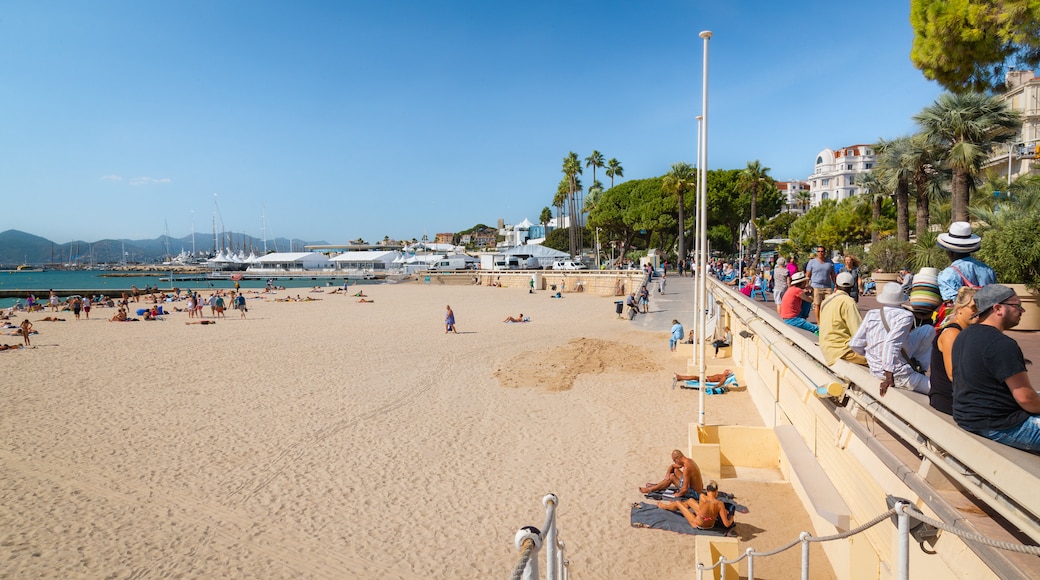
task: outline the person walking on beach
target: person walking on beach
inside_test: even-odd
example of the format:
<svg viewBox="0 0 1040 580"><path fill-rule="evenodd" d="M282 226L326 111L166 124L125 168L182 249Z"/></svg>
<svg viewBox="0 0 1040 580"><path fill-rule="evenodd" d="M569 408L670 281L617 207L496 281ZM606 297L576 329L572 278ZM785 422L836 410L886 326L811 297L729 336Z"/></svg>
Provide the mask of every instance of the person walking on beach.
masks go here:
<svg viewBox="0 0 1040 580"><path fill-rule="evenodd" d="M52 290L50 290L49 303L52 312L58 312L59 308L59 299L56 293Z"/></svg>
<svg viewBox="0 0 1040 580"><path fill-rule="evenodd" d="M234 299L234 304L236 308L240 311L240 318L245 319L247 310L246 304L246 300L243 293L239 293Z"/></svg>
<svg viewBox="0 0 1040 580"><path fill-rule="evenodd" d="M76 320L80 320L80 314L82 307L82 302L80 296L75 296L72 301L71 307Z"/></svg>
<svg viewBox="0 0 1040 580"><path fill-rule="evenodd" d="M82 303L83 309L84 314L86 319L90 319L89 318L91 307L91 301L89 296L85 296Z"/></svg>
<svg viewBox="0 0 1040 580"><path fill-rule="evenodd" d="M457 331L455 327L455 317L450 305L446 305L446 315L445 322L446 328L445 333L451 332L457 334Z"/></svg>

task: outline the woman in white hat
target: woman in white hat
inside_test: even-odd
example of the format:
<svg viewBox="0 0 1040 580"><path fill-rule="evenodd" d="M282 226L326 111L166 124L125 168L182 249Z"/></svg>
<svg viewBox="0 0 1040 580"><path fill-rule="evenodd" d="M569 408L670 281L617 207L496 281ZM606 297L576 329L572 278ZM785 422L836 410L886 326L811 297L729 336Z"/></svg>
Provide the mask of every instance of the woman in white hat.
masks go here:
<svg viewBox="0 0 1040 580"><path fill-rule="evenodd" d="M938 245L946 249L951 264L938 275L938 285L942 299L949 307L957 296L957 292L962 286L979 287L996 282L994 270L970 255L981 247L981 237L973 233L969 222L953 222L946 233L939 234L937 241Z"/></svg>

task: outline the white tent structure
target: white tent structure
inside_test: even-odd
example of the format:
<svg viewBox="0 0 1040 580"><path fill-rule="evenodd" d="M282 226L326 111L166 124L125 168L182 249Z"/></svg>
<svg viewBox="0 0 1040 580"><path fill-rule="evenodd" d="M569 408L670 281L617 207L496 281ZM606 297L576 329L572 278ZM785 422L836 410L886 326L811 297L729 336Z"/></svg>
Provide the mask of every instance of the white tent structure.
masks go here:
<svg viewBox="0 0 1040 580"><path fill-rule="evenodd" d="M570 259L570 255L566 253L544 246L536 244L525 244L527 245L516 246L500 252L507 256L514 256L525 259L530 258L534 258L538 260L540 267L545 268L551 268L553 261Z"/></svg>
<svg viewBox="0 0 1040 580"><path fill-rule="evenodd" d="M256 273L271 274L298 271L331 271L332 265L329 260L324 254L312 252L297 252L293 253L271 253L257 258L255 262L251 264L247 271Z"/></svg>
<svg viewBox="0 0 1040 580"><path fill-rule="evenodd" d="M392 268L396 260L403 255L397 251L347 251L333 257L328 261L338 270L343 270L351 272L385 272Z"/></svg>

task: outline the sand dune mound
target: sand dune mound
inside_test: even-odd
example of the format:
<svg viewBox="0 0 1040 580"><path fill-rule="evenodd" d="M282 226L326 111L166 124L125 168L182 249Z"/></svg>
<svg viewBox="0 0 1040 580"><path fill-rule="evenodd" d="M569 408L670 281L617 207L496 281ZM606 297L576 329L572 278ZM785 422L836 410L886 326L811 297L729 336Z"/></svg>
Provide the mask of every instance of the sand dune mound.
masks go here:
<svg viewBox="0 0 1040 580"><path fill-rule="evenodd" d="M539 388L551 391L562 391L571 389L576 379L583 374L622 373L644 373L662 370L654 360L653 354L646 348L613 341L593 338L576 338L564 345L520 353L505 365L495 371L494 375L503 386L518 388ZM520 367L526 372L516 372Z"/></svg>

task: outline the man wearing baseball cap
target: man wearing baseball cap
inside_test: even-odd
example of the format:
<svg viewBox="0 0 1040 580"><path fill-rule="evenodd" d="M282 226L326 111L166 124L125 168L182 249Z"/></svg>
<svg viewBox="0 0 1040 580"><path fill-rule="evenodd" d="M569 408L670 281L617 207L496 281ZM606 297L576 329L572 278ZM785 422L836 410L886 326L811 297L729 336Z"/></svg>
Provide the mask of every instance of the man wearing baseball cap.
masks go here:
<svg viewBox="0 0 1040 580"><path fill-rule="evenodd" d="M849 341L857 331L862 321L855 301L848 293L853 289L854 279L850 272L844 271L836 275L836 291L822 302L820 309L820 337L819 344L827 365L832 365L839 359L866 366L868 364L866 358L849 347Z"/></svg>
<svg viewBox="0 0 1040 580"><path fill-rule="evenodd" d="M975 294L978 323L971 325L958 335L953 346L952 355L956 363L953 369L953 417L958 425L968 431L1009 446L1033 452L1040 452L1040 397L1031 385L1022 352L1017 342L1004 333L1019 323L1024 308L1013 290L1001 284L988 284Z"/></svg>

